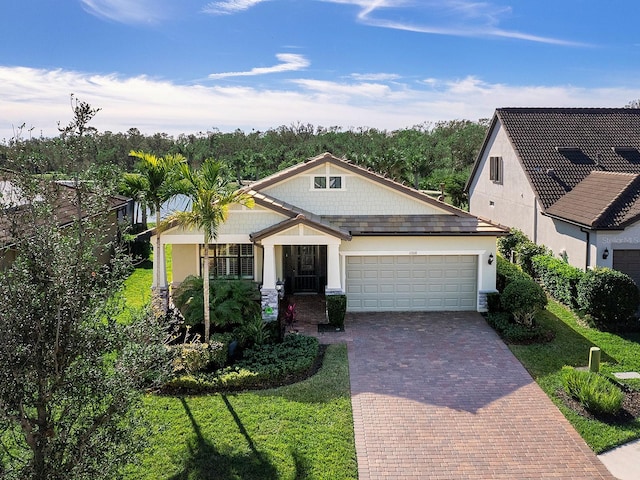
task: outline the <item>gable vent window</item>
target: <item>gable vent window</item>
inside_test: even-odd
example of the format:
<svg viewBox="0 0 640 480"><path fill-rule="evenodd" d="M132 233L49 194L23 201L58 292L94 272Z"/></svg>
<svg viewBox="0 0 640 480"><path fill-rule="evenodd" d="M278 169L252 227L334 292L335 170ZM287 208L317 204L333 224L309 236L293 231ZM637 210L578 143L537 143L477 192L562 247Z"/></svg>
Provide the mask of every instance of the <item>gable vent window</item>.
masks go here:
<svg viewBox="0 0 640 480"><path fill-rule="evenodd" d="M502 157L490 157L490 180L496 183L502 184L503 180L503 162Z"/></svg>
<svg viewBox="0 0 640 480"><path fill-rule="evenodd" d="M343 177L339 176L313 176L313 188L317 190L330 189L343 189Z"/></svg>

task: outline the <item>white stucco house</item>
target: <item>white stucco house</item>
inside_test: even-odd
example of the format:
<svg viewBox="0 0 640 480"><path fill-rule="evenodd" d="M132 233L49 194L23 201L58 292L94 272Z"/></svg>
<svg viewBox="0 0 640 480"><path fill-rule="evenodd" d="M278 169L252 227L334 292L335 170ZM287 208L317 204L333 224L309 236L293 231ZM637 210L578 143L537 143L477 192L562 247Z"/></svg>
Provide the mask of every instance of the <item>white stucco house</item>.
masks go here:
<svg viewBox="0 0 640 480"><path fill-rule="evenodd" d="M486 293L495 291L496 239L507 230L436 200L425 194L329 154L325 153L246 186L243 190L255 200L255 207L232 205L227 220L220 228L212 249L211 272L214 276L234 276L250 279L261 285L264 313L277 314L277 284L282 281L288 293L346 294L348 312L379 311L464 310L486 310ZM174 227L162 232L161 245L172 245L173 285L178 284L189 275L200 275L202 270L203 233ZM163 251L154 253L154 269L159 268L166 289Z"/></svg>
<svg viewBox="0 0 640 480"><path fill-rule="evenodd" d="M640 286L640 109L615 108L501 108L496 111L467 185L470 212L506 226L520 229L536 243L546 245L557 255L566 256L570 264L585 269L597 266L611 267L629 274Z"/></svg>

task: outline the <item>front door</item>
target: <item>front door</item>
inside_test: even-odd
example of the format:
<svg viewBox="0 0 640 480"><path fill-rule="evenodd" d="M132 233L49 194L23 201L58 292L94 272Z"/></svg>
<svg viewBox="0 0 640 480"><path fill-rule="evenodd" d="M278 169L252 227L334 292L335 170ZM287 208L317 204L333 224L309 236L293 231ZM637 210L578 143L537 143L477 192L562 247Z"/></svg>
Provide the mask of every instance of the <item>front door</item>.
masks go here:
<svg viewBox="0 0 640 480"><path fill-rule="evenodd" d="M284 250L285 256L284 268L286 281L285 285L288 293L317 293L323 291L326 283L326 246L318 245L296 245L294 246L285 246Z"/></svg>

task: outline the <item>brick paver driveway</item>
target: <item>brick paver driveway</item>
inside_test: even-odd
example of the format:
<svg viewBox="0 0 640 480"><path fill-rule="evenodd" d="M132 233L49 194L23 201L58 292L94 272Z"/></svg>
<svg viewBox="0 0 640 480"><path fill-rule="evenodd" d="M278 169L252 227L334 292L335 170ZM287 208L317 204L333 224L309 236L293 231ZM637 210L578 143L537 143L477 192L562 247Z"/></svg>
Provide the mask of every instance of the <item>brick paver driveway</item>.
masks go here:
<svg viewBox="0 0 640 480"><path fill-rule="evenodd" d="M359 479L540 479L544 478L583 479L613 478L576 432L478 313L365 314L348 315L346 325L347 329L354 423L359 474Z"/></svg>

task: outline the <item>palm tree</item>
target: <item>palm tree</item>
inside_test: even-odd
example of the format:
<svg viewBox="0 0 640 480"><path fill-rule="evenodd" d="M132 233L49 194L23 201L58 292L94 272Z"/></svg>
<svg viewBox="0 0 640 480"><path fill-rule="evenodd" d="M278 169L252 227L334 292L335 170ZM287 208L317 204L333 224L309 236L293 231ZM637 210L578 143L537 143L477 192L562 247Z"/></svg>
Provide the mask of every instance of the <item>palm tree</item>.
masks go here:
<svg viewBox="0 0 640 480"><path fill-rule="evenodd" d="M168 155L161 157L140 151L132 151L128 154L139 159L137 166L139 173L128 175L135 176L135 181L142 190L143 203L156 217L156 244L155 249L156 261L160 261L161 235L163 225L161 221L161 206L177 194L176 186L177 172L179 165L186 164L185 158L181 155ZM161 285L160 270L159 266L156 270L156 289ZM134 178L130 178L130 182L134 183Z"/></svg>
<svg viewBox="0 0 640 480"><path fill-rule="evenodd" d="M145 200L146 183L142 175L138 173L125 172L120 180L119 187L119 192L123 195L133 199L136 206L139 206L141 213L142 230L147 230L147 206ZM136 208L134 212L135 215L133 220L134 226L138 224L138 213Z"/></svg>
<svg viewBox="0 0 640 480"><path fill-rule="evenodd" d="M240 190L233 190L224 175L222 163L209 158L205 160L200 169L196 171L192 170L187 164L182 164L179 169L181 180L177 184L178 190L189 198L191 203L191 210L176 212L169 217L169 221L175 221L180 225L184 227L201 229L204 234L204 263L203 280L204 312L204 341L208 343L210 332L210 319L209 296L210 281L209 272L209 245L212 239L216 239L219 226L226 220L230 203L239 203L252 208L254 204L253 198Z"/></svg>

